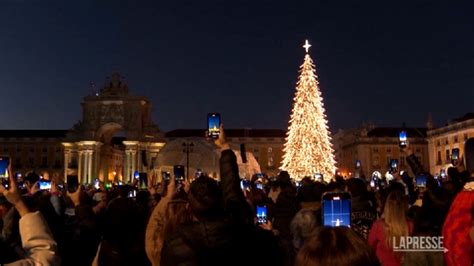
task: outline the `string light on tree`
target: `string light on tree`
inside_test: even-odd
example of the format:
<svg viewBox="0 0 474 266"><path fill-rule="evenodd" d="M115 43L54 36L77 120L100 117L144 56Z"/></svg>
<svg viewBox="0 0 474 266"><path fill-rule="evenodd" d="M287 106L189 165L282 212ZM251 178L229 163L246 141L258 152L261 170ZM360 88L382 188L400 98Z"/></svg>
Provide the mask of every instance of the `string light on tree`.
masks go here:
<svg viewBox="0 0 474 266"><path fill-rule="evenodd" d="M304 177L309 176L313 177L315 173L322 173L325 181L329 181L334 174L336 169L335 164L334 151L332 147L329 127L328 126L321 92L315 71L315 66L308 52L311 46L307 40L303 46L306 51L304 61L300 68L300 75L297 84L293 108L289 123L286 140L281 170L287 170L292 178L299 180Z"/></svg>

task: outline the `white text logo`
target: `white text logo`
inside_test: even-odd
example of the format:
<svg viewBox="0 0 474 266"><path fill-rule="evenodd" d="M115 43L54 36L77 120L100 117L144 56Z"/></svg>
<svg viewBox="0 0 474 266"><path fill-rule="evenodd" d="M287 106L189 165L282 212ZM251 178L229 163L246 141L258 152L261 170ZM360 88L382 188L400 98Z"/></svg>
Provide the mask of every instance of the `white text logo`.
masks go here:
<svg viewBox="0 0 474 266"><path fill-rule="evenodd" d="M400 243L396 244L396 239L394 236L393 241L394 244L392 249L396 252L445 252L449 251L443 247L443 236L407 236L405 237L401 237L399 242Z"/></svg>

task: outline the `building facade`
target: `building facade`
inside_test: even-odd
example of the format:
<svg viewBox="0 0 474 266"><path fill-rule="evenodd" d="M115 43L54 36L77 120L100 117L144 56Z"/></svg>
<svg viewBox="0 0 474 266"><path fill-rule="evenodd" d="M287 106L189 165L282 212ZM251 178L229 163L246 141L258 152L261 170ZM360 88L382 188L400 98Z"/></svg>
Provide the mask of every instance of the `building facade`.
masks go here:
<svg viewBox="0 0 474 266"><path fill-rule="evenodd" d="M0 155L6 155L10 157L13 171L25 175L33 171L47 179L55 178L61 180L68 175L78 175L82 164L84 168L84 155L80 159L78 151L91 150L100 144L100 150L95 154L108 154L101 158L107 166L106 181L116 181L128 182L124 177L127 169L126 165L127 155L127 145L136 145L136 143L127 141L126 137L112 137L110 145L103 145L102 142L86 141L70 142L70 130L0 130ZM283 154L283 147L286 134L284 130L252 129L226 129L227 140L233 150L240 151L240 144L245 144L246 151L251 153L260 166L262 172L270 176L278 176L280 164ZM142 145L141 152L135 152L136 161L136 170L145 172L160 167L157 163L158 154L162 146L161 143L153 149ZM206 130L174 130L166 133L165 143L173 140L199 136L204 136ZM94 179L98 178L103 181L104 176L94 176L92 171L93 163L88 168L92 172L90 177L83 177L82 182L89 183ZM144 157L147 161L146 167L143 165ZM191 153L191 160L196 157ZM66 159L68 163L66 167L64 163ZM142 152L148 148L148 152Z"/></svg>
<svg viewBox="0 0 474 266"><path fill-rule="evenodd" d="M69 130L0 130L0 155L9 155L14 172L24 175L33 170L46 178L64 179L67 175L77 175L82 183L90 183L97 178L103 181L118 181L127 182L131 180L135 172L147 172L156 169L158 154L166 142L181 138L204 137L205 129L177 129L167 133L161 132L151 117L151 103L144 97L130 95L128 87L120 75L115 73L105 84L100 91L85 97L82 102L82 119ZM348 177L359 175L371 176L374 172L385 173L391 159L398 159L400 170L410 171L405 158L405 154L400 150L398 135L401 128L376 127L372 125L366 125L359 128L342 130L333 135L333 140L338 169L341 175ZM462 158L464 154L464 141L474 137L474 112L453 120L444 126L435 128L429 120L427 128L405 128L411 148L423 166L433 174L437 174L451 166L451 151L458 147ZM286 130L258 129L226 129L226 138L232 149L239 150L244 143L246 152L250 152L258 163L262 172L275 177L280 170L286 134ZM359 171L354 164L358 159L362 165Z"/></svg>
<svg viewBox="0 0 474 266"><path fill-rule="evenodd" d="M131 179L134 171L145 172L157 167L156 162L160 150L164 143L180 138L203 137L206 130L180 129L165 133L161 141L150 141L150 136L145 135L144 138L128 138L134 134L116 136L120 128L109 131L105 130L108 140L106 141L103 134L98 134L103 138L77 138L79 130L77 126L71 130L0 130L0 155L9 155L14 172L24 175L32 171L50 179L55 178L62 179L68 175L80 175L83 183L88 183L95 179L126 182ZM386 173L390 159L398 159L400 170L410 171L404 153L399 149L398 134L401 128L387 128L368 125L357 129L341 130L332 136L339 171L341 175L348 177L362 174L368 177L377 171L382 174ZM460 149L460 157L464 156L464 143L467 139L474 138L474 114L469 114L453 120L446 125L438 128L431 127L427 130L423 128L406 128L408 140L412 149L425 168L433 174L439 174L441 170L451 166L451 153L454 148ZM260 166L262 172L274 177L278 174L283 152L286 131L282 130L258 129L226 129L226 137L232 149L240 150L240 144L245 144L246 151L252 153ZM356 160L360 160L362 168L358 172L355 165Z"/></svg>
<svg viewBox="0 0 474 266"><path fill-rule="evenodd" d="M121 181L125 183L133 180L135 172L148 172L150 168L150 163L157 155L160 149L164 144L164 135L154 123L151 117L151 103L144 97L131 95L127 84L118 73L114 73L101 90L84 98L82 104L82 118L68 133L62 144L64 148L64 171L63 176L76 175L82 183L92 183L95 178L105 182L110 181Z"/></svg>
<svg viewBox="0 0 474 266"><path fill-rule="evenodd" d="M91 183L96 179L103 181L121 181L125 183L132 180L136 172L149 172L158 168L157 163L158 154L166 141L195 136L204 137L204 130L174 130L165 135L151 119L151 103L144 97L130 95L128 86L119 74L115 73L106 82L101 90L85 97L82 102L82 119L69 130L0 130L0 155L9 155L14 172L24 175L34 171L47 179L55 178L64 181L68 175L78 176L80 183ZM262 167L261 171L271 175L278 175L285 135L284 130L272 130L226 129L227 139L233 149L239 150L241 144L245 144L246 151L252 153Z"/></svg>
<svg viewBox="0 0 474 266"><path fill-rule="evenodd" d="M10 157L11 166L13 171L24 175L32 171L35 171L46 178L60 177L63 173L64 157L64 151L62 143L68 131L66 130L0 130L0 154Z"/></svg>
<svg viewBox="0 0 474 266"><path fill-rule="evenodd" d="M462 117L452 120L444 126L436 128L432 127L427 131L428 139L428 146L430 162L430 172L433 174L439 174L442 169L447 170L451 165L451 153L453 149L458 148L460 151L460 157L463 157L464 153L464 143L470 138L474 138L474 113L468 113Z"/></svg>
<svg viewBox="0 0 474 266"><path fill-rule="evenodd" d="M252 153L259 165L262 172L270 176L276 176L281 171L279 170L283 154L283 148L287 131L282 130L266 129L225 129L226 140L233 150L240 150L241 144L245 144L245 151ZM167 141L173 140L178 138L201 137L205 137L205 129L179 129L168 132L165 137Z"/></svg>
<svg viewBox="0 0 474 266"><path fill-rule="evenodd" d="M338 169L339 174L346 177L359 176L363 175L367 177L371 176L377 172L383 175L389 170L389 164L392 159L397 159L399 170L407 171L413 175L406 162L406 156L399 146L399 132L403 129L399 128L376 127L373 125L366 125L357 129L339 130L333 137L333 141ZM413 151L424 167L428 170L429 163L428 148L428 143L426 139L426 128L405 128L410 146ZM360 161L360 170L356 169L356 160Z"/></svg>

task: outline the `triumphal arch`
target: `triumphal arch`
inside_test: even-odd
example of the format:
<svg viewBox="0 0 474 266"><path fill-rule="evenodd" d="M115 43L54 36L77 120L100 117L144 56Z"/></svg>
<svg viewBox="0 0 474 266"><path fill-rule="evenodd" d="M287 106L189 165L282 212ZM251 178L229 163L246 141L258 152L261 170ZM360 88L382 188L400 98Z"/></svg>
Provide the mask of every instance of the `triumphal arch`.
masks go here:
<svg viewBox="0 0 474 266"><path fill-rule="evenodd" d="M94 91L92 95L86 96L82 103L82 119L76 123L63 144L64 148L64 176L77 175L81 183L91 183L96 179L107 182L113 181L130 182L136 173L149 172L154 166L157 154L164 144L164 135L152 121L152 106L148 99L144 97L129 95L129 89L124 79L118 73L114 73L111 77L99 91Z"/></svg>

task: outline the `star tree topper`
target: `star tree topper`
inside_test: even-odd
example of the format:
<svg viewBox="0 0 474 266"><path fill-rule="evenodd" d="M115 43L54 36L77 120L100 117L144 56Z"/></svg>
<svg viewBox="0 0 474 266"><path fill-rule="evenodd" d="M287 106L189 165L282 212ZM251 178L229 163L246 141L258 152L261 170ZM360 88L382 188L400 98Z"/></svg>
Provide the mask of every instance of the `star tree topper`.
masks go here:
<svg viewBox="0 0 474 266"><path fill-rule="evenodd" d="M313 45L310 45L308 40L306 40L304 45L303 46L303 47L305 50L307 54L309 52L309 48Z"/></svg>

